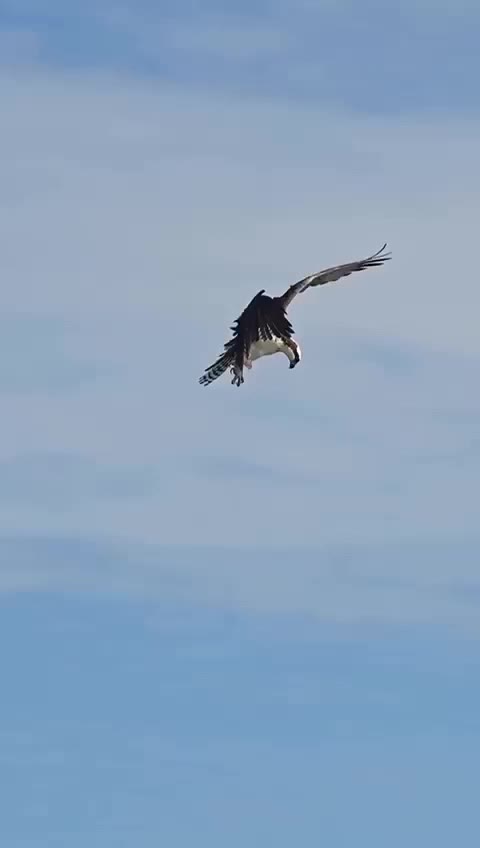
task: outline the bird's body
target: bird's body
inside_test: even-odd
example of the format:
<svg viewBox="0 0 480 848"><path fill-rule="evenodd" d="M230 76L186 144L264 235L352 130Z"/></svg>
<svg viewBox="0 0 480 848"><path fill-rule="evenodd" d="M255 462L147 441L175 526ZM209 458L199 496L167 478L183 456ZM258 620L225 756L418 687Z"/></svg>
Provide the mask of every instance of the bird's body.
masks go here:
<svg viewBox="0 0 480 848"><path fill-rule="evenodd" d="M308 288L325 284L357 271L381 265L390 258L390 254L384 254L385 245L376 253L365 259L329 268L307 277L292 285L281 296L271 297L262 290L257 293L232 326L233 336L224 346L224 351L206 371L199 381L202 385L208 385L229 369L233 375L232 384L239 386L244 382L243 368L251 369L254 361L262 357L282 353L286 355L290 363L290 368L294 368L301 359L301 351L297 341L293 337L293 328L286 314L286 309L296 295L303 292Z"/></svg>
<svg viewBox="0 0 480 848"><path fill-rule="evenodd" d="M264 356L272 355L279 352L284 353L288 357L290 361L294 361L294 355L291 348L287 345L283 339L279 337L272 337L272 339L260 340L252 343L248 356L244 358L244 363L247 368L252 368L252 362Z"/></svg>

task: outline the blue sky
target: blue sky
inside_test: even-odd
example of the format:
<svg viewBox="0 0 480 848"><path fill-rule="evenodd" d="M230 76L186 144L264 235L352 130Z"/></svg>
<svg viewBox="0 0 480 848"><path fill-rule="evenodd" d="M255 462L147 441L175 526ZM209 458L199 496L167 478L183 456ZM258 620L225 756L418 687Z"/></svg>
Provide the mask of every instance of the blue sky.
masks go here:
<svg viewBox="0 0 480 848"><path fill-rule="evenodd" d="M405 3L401 10L376 3L181 4L86 2L69 11L65 3L3 0L0 6L0 91L3 107L0 209L4 279L0 294L0 391L3 395L0 458L0 646L3 683L0 701L0 785L5 802L0 835L8 848L158 846L325 843L332 847L471 843L478 833L480 532L478 528L480 307L475 255L480 184L478 10L473 2ZM231 323L258 288L274 293L314 269L374 252L386 240L395 259L386 267L297 299L290 313L304 356L294 373L275 358L258 363L238 392L225 379L202 391L197 378L221 349Z"/></svg>
<svg viewBox="0 0 480 848"><path fill-rule="evenodd" d="M90 70L108 68L192 85L205 84L214 89L250 90L271 97L336 104L362 111L396 114L406 111L452 108L464 110L477 104L476 74L478 69L476 26L478 15L475 2L411 2L385 5L377 0L364 0L361 4L347 0L293 3L289 1L238 4L183 2L159 3L140 0L136 3L107 0L88 0L72 10L62 2L3 0L5 26L35 42L35 58L58 68Z"/></svg>

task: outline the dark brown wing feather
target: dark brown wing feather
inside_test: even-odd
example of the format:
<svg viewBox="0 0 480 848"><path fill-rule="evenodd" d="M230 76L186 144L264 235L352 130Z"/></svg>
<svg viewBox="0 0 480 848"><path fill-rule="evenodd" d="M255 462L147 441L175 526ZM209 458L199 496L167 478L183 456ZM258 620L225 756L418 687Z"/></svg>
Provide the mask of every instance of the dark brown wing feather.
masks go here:
<svg viewBox="0 0 480 848"><path fill-rule="evenodd" d="M391 259L391 253L383 253L387 245L386 242L375 254L363 259L331 267L320 271L304 278L298 282L290 286L283 295L277 299L281 302L284 308L288 306L297 294L302 293L308 288L326 284L332 282L349 275L354 272L376 267Z"/></svg>

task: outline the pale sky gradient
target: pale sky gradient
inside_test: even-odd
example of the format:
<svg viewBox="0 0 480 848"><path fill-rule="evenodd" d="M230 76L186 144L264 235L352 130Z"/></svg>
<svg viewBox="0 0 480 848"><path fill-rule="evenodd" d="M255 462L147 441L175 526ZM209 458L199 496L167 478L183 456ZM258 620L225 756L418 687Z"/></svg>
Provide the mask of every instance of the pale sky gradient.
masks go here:
<svg viewBox="0 0 480 848"><path fill-rule="evenodd" d="M475 267L480 189L478 11L474 3L406 3L400 12L375 2L222 4L123 2L86 2L74 10L54 0L4 0L0 9L0 94L3 107L0 218L4 275L0 295L0 390L3 398L0 449L0 641L4 679L0 704L0 786L8 811L0 817L0 837L9 848L189 846L327 844L329 848L471 844L480 835L476 810L480 746L478 654L480 589L479 448L480 291ZM296 299L289 313L304 355L294 372L280 357L258 362L239 391L225 378L203 390L197 378L221 350L233 320L260 287L275 295L312 270L372 253L388 240L393 262Z"/></svg>

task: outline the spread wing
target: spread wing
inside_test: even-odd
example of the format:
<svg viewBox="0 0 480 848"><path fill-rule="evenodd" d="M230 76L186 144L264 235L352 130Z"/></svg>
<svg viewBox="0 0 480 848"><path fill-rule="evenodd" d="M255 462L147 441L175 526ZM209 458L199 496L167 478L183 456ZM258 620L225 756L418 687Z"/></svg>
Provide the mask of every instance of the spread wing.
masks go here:
<svg viewBox="0 0 480 848"><path fill-rule="evenodd" d="M285 314L285 310L279 298L272 298L264 294L265 290L261 290L251 301L244 310L231 328L233 336L224 346L224 351L212 365L207 368L204 374L198 381L203 385L207 385L220 376L230 367L235 364L241 369L252 344L257 341L270 339L274 336L289 339L293 333L293 328Z"/></svg>
<svg viewBox="0 0 480 848"><path fill-rule="evenodd" d="M309 288L333 282L354 272L382 265L391 258L391 252L383 253L387 245L386 242L375 254L363 259L331 267L320 271L304 278L298 282L290 286L284 294L278 298L285 309L296 296Z"/></svg>

